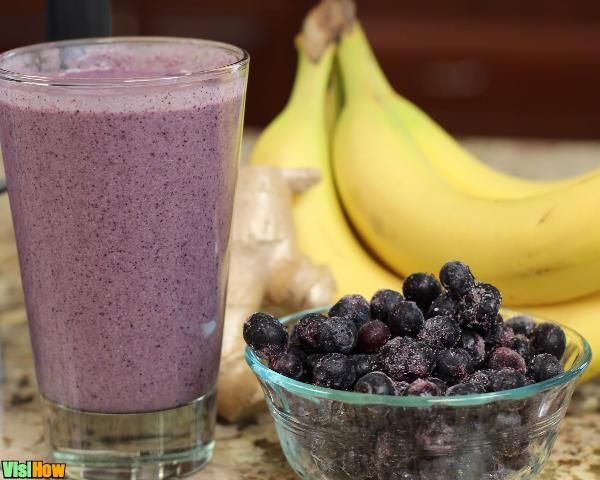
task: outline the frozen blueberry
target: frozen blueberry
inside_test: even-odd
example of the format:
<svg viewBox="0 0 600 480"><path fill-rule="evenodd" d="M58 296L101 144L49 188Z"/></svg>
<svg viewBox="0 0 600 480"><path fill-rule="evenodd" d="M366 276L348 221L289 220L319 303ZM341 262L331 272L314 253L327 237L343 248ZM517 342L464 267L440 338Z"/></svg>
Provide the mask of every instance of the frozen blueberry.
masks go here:
<svg viewBox="0 0 600 480"><path fill-rule="evenodd" d="M469 353L473 361L473 365L476 366L481 365L485 359L486 352L484 338L472 330L464 329L461 336L460 346Z"/></svg>
<svg viewBox="0 0 600 480"><path fill-rule="evenodd" d="M395 390L393 380L384 373L375 371L367 374L361 377L355 384L354 391L367 394L388 395L395 395Z"/></svg>
<svg viewBox="0 0 600 480"><path fill-rule="evenodd" d="M431 382L438 386L438 387L440 391L440 395L444 395L447 390L448 386L446 382L439 378L435 377L427 377L426 380Z"/></svg>
<svg viewBox="0 0 600 480"><path fill-rule="evenodd" d="M488 368L494 370L499 370L505 368L511 368L516 370L523 374L526 372L526 363L522 356L510 348L504 347L497 347L490 355L488 362Z"/></svg>
<svg viewBox="0 0 600 480"><path fill-rule="evenodd" d="M473 372L473 363L470 355L466 350L459 348L453 348L451 349L444 349L438 352L435 372L439 378L451 384L459 383L466 377Z"/></svg>
<svg viewBox="0 0 600 480"><path fill-rule="evenodd" d="M354 322L346 317L337 317L333 316L327 318L319 324L318 335L318 349L323 352L330 353L349 353L356 347L358 334Z"/></svg>
<svg viewBox="0 0 600 480"><path fill-rule="evenodd" d="M493 326L485 337L485 343L489 350L498 346L509 347L510 348L513 342L515 336L512 328L506 325L501 322L498 322Z"/></svg>
<svg viewBox="0 0 600 480"><path fill-rule="evenodd" d="M522 356L524 360L528 363L534 355L534 351L529 339L525 335L521 334L516 334L512 342L511 348Z"/></svg>
<svg viewBox="0 0 600 480"><path fill-rule="evenodd" d="M403 432L385 431L381 431L377 437L375 451L375 462L378 479L391 479L396 472L402 469L402 467L411 463L415 458L416 452L411 440L407 439Z"/></svg>
<svg viewBox="0 0 600 480"><path fill-rule="evenodd" d="M527 439L527 434L523 431L522 424L522 419L519 413L515 411L499 411L496 415L491 427L491 431L497 436L497 440L499 453L505 456L514 456L523 453L526 449L528 444Z"/></svg>
<svg viewBox="0 0 600 480"><path fill-rule="evenodd" d="M493 392L511 389L521 387L525 385L526 381L525 375L515 369L509 368L504 368L500 370L488 370L489 386L489 391Z"/></svg>
<svg viewBox="0 0 600 480"><path fill-rule="evenodd" d="M243 336L246 343L260 356L267 359L275 356L281 353L286 349L288 341L288 335L287 331L277 318L266 313L259 312L254 314L248 318L244 324L243 329Z"/></svg>
<svg viewBox="0 0 600 480"><path fill-rule="evenodd" d="M547 353L543 353L534 356L529 364L528 372L537 383L560 375L564 370L562 365L558 359L552 355Z"/></svg>
<svg viewBox="0 0 600 480"><path fill-rule="evenodd" d="M411 384L405 381L393 381L394 385L394 392L395 396L402 396L406 395L406 393L410 385Z"/></svg>
<svg viewBox="0 0 600 480"><path fill-rule="evenodd" d="M536 325L534 321L531 317L523 315L519 315L511 318L505 322L507 326L511 327L515 334L519 334L524 335L528 337L532 334L534 330Z"/></svg>
<svg viewBox="0 0 600 480"><path fill-rule="evenodd" d="M397 303L388 315L388 322L392 336L416 336L419 331L422 327L424 322L424 317L422 312L415 302L409 301L402 301Z"/></svg>
<svg viewBox="0 0 600 480"><path fill-rule="evenodd" d="M427 312L432 302L441 294L442 290L440 283L434 276L426 273L415 273L410 275L404 280L403 287L403 292L406 300L413 301L416 303L423 312Z"/></svg>
<svg viewBox="0 0 600 480"><path fill-rule="evenodd" d="M353 362L348 356L338 353L331 353L325 355L318 359L313 368L313 383L318 386L341 390L347 390L353 385L356 379L356 374Z"/></svg>
<svg viewBox="0 0 600 480"><path fill-rule="evenodd" d="M269 362L269 368L287 377L298 380L302 379L305 373L302 360L292 352L288 351L278 355Z"/></svg>
<svg viewBox="0 0 600 480"><path fill-rule="evenodd" d="M473 394L484 393L484 390L481 390L476 384L472 383L459 383L448 388L446 392L446 396L450 396L465 395Z"/></svg>
<svg viewBox="0 0 600 480"><path fill-rule="evenodd" d="M566 337L561 327L555 324L549 323L541 323L536 326L532 335L532 345L537 353L548 353L553 355L559 360L562 356L566 347Z"/></svg>
<svg viewBox="0 0 600 480"><path fill-rule="evenodd" d="M370 319L370 306L368 301L363 296L354 294L355 295L346 295L340 298L337 303L332 306L329 311L329 317L346 317L352 319L357 329L359 328Z"/></svg>
<svg viewBox="0 0 600 480"><path fill-rule="evenodd" d="M425 422L416 429L415 436L416 440L420 447L429 454L450 454L454 449L458 439L455 430L440 416Z"/></svg>
<svg viewBox="0 0 600 480"><path fill-rule="evenodd" d="M379 356L374 354L355 354L350 357L354 365L356 372L357 377L359 378L371 372L381 369L381 364L379 360Z"/></svg>
<svg viewBox="0 0 600 480"><path fill-rule="evenodd" d="M302 349L295 345L289 345L288 350L295 355L303 362L304 362L307 356L307 355Z"/></svg>
<svg viewBox="0 0 600 480"><path fill-rule="evenodd" d="M458 305L460 323L466 327L474 329L479 332L485 334L491 330L497 323L497 317L501 304L502 298L497 288L487 283L478 283L467 291L465 295L460 298Z"/></svg>
<svg viewBox="0 0 600 480"><path fill-rule="evenodd" d="M388 315L397 303L404 300L403 296L397 291L389 289L381 289L376 292L370 300L371 318L380 320L386 323L388 322Z"/></svg>
<svg viewBox="0 0 600 480"><path fill-rule="evenodd" d="M441 293L432 303L428 311L427 310L426 318L429 318L437 316L447 316L453 318L457 316L458 308L456 303L454 299L447 293Z"/></svg>
<svg viewBox="0 0 600 480"><path fill-rule="evenodd" d="M440 396L441 394L440 390L436 384L430 381L424 379L418 378L411 383L406 391L405 395L410 396Z"/></svg>
<svg viewBox="0 0 600 480"><path fill-rule="evenodd" d="M397 337L385 343L380 352L380 356L384 372L397 381L411 381L417 378L427 377L432 371L435 365L435 355L433 350L425 343L406 337Z"/></svg>
<svg viewBox="0 0 600 480"><path fill-rule="evenodd" d="M308 373L312 373L314 367L318 360L322 358L325 354L319 353L314 353L306 356L305 360L304 358L304 363L305 369Z"/></svg>
<svg viewBox="0 0 600 480"><path fill-rule="evenodd" d="M462 297L473 287L475 282L474 277L467 265L458 261L449 261L440 269L440 281L453 297Z"/></svg>
<svg viewBox="0 0 600 480"><path fill-rule="evenodd" d="M318 344L319 338L318 336L320 324L328 318L323 315L316 313L310 313L301 318L294 328L292 335L299 347L308 352L315 351L318 349Z"/></svg>
<svg viewBox="0 0 600 480"><path fill-rule="evenodd" d="M423 341L434 348L449 348L454 346L460 340L461 332L460 326L456 321L449 317L442 316L438 316L427 319L417 336L418 339Z"/></svg>
<svg viewBox="0 0 600 480"><path fill-rule="evenodd" d="M358 339L357 348L359 352L370 353L376 352L378 350L390 339L390 331L387 325L379 320L374 320L364 323L358 332Z"/></svg>
<svg viewBox="0 0 600 480"><path fill-rule="evenodd" d="M465 379L464 382L475 385L478 390L482 392L488 392L491 388L489 375L489 371L485 370L476 371Z"/></svg>

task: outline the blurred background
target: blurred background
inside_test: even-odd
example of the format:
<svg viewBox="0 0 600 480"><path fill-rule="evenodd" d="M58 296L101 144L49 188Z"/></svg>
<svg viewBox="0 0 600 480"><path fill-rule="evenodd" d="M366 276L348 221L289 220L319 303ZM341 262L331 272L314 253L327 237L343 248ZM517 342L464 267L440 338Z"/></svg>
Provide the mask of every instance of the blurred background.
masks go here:
<svg viewBox="0 0 600 480"><path fill-rule="evenodd" d="M385 0L359 0L359 14L386 72L399 92L416 102L452 132L463 135L588 139L600 138L600 3L596 0ZM284 106L293 80L295 57L292 41L303 16L317 0L165 0L2 0L0 14L0 51L50 39L81 35L82 29L97 35L166 35L210 38L230 42L248 49L252 56L251 76L247 109L247 125L263 126Z"/></svg>

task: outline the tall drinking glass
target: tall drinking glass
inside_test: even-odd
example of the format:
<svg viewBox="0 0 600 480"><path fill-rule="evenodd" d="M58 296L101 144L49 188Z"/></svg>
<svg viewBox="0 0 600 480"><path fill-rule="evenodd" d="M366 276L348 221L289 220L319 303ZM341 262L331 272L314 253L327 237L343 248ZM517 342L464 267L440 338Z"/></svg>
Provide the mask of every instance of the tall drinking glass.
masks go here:
<svg viewBox="0 0 600 480"><path fill-rule="evenodd" d="M228 264L228 243L239 155L249 58L245 50L212 41L152 37L124 38L50 42L0 54L0 139L17 242L38 383L44 400L52 459L67 463L67 474L87 478L154 478L185 474L202 467L211 457L215 416L215 387L219 364Z"/></svg>

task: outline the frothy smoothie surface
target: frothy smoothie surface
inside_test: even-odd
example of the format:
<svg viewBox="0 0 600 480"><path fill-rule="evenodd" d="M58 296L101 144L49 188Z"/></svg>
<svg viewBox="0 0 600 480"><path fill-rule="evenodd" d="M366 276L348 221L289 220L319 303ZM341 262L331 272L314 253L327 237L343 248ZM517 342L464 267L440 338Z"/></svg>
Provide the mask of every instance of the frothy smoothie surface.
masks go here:
<svg viewBox="0 0 600 480"><path fill-rule="evenodd" d="M220 350L227 270L229 228L239 150L245 77L222 74L214 78L180 84L97 88L10 86L0 80L0 141L5 162L40 390L49 399L69 407L98 412L138 412L172 408L189 402L208 392L216 382ZM150 77L158 70L173 71L159 64L160 54L152 63L154 71L143 70L144 62L131 66ZM113 64L101 70L116 78L129 75ZM93 71L100 63L87 59ZM227 57L216 63L231 63Z"/></svg>

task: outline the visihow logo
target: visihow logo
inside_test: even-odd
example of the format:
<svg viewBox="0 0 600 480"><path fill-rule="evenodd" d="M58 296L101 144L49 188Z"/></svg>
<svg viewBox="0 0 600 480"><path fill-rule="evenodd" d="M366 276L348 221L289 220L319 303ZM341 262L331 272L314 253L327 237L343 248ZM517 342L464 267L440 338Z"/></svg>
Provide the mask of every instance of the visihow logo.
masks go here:
<svg viewBox="0 0 600 480"><path fill-rule="evenodd" d="M62 463L48 463L41 461L25 461L23 462L11 460L1 461L3 479L61 479L65 478L65 474L66 464Z"/></svg>

